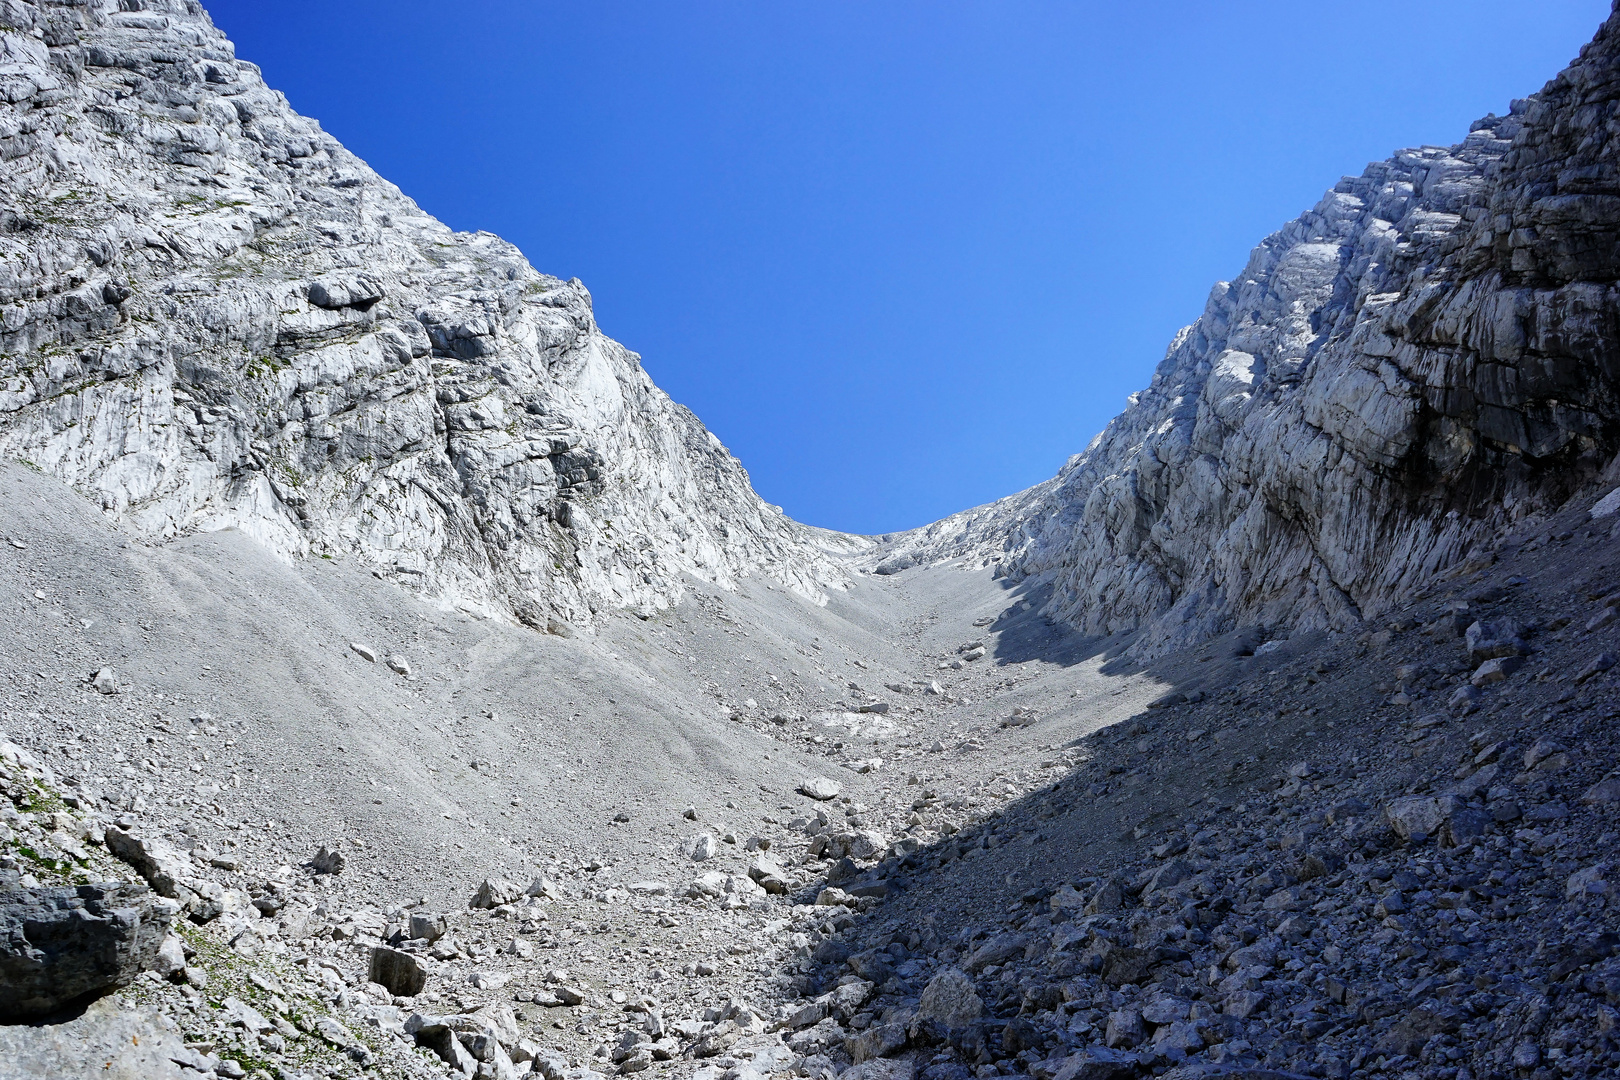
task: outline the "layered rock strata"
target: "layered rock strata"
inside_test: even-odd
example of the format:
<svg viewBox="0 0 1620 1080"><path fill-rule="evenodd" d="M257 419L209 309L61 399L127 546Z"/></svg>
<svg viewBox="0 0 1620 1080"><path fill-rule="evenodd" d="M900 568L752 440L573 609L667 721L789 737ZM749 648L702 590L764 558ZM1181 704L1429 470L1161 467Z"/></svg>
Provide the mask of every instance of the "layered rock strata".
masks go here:
<svg viewBox="0 0 1620 1080"><path fill-rule="evenodd" d="M999 560L1009 575L1051 582L1050 613L1094 635L1145 629L1135 648L1146 656L1245 624L1296 629L1350 629L1486 547L1505 525L1556 506L1601 475L1620 445L1620 244L1620 177L1610 145L1620 96L1616 19L1612 16L1575 62L1534 97L1478 122L1458 146L1409 149L1339 182L1314 208L1261 243L1237 279L1215 285L1202 317L1177 335L1148 387L1050 482L891 540L873 562L886 572L941 559Z"/></svg>
<svg viewBox="0 0 1620 1080"><path fill-rule="evenodd" d="M814 537L755 495L741 466L694 416L657 389L634 355L599 330L585 286L535 272L512 246L489 234L457 234L426 214L268 87L196 4L185 0L2 0L0 17L0 451L64 477L148 537L236 526L287 554L358 552L384 575L546 628L587 622L604 607L661 608L680 595L683 574L725 583L762 571L812 599L840 579Z"/></svg>

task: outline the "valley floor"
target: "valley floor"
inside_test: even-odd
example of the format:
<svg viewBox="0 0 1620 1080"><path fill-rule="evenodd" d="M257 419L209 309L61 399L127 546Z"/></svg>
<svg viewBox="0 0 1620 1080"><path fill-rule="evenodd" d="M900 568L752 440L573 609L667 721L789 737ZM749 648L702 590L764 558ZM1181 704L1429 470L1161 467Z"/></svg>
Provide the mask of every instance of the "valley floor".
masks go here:
<svg viewBox="0 0 1620 1080"><path fill-rule="evenodd" d="M1129 640L1081 640L1041 616L1041 587L950 564L865 576L820 608L761 578L729 593L695 581L681 606L648 619L605 613L599 633L562 638L444 608L346 558L284 564L232 531L149 546L123 537L78 495L20 465L0 465L0 712L9 813L1 835L11 888L135 874L111 849L134 842L167 859L193 917L175 923L186 960L53 1023L0 1027L0 1074L108 1076L128 1033L147 1030L155 1058L122 1064L129 1076L522 1075L587 1080L591 1072L746 1080L778 1075L945 1080L1008 1075L1064 1080L1166 1074L1547 1078L1620 1072L1620 958L1613 911L1617 746L1615 539L1582 505L1503 540L1492 563L1437 583L1353 639L1235 634L1144 666L1128 659ZM377 950L427 977L419 994L371 982ZM337 873L311 865L321 848L342 854Z"/></svg>

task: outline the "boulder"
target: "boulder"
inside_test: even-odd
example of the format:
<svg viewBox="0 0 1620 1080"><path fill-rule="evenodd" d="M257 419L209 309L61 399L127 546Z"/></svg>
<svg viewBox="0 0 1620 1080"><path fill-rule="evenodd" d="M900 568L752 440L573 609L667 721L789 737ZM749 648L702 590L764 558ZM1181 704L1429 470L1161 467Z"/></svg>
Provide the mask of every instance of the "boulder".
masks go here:
<svg viewBox="0 0 1620 1080"><path fill-rule="evenodd" d="M1126 1080L1136 1075L1138 1062L1136 1055L1099 1046L1092 1046L1081 1050L1065 1060L1056 1073L1053 1080Z"/></svg>
<svg viewBox="0 0 1620 1080"><path fill-rule="evenodd" d="M104 840L107 847L115 856L132 866L159 895L180 901L189 907L197 900L197 893L185 882L189 874L189 861L175 846L159 838L139 836L132 832L114 826L106 829Z"/></svg>
<svg viewBox="0 0 1620 1080"><path fill-rule="evenodd" d="M958 968L948 966L935 975L925 987L918 1006L918 1021L936 1025L946 1031L962 1029L978 1021L984 1013L984 1003L977 994L973 980Z"/></svg>
<svg viewBox="0 0 1620 1080"><path fill-rule="evenodd" d="M1445 820L1445 813L1439 800L1428 796L1404 796L1392 800L1384 810L1392 831L1405 840L1424 839L1437 834Z"/></svg>
<svg viewBox="0 0 1620 1080"><path fill-rule="evenodd" d="M338 874L346 867L346 859L340 848L330 848L323 844L308 865L318 874Z"/></svg>
<svg viewBox="0 0 1620 1080"><path fill-rule="evenodd" d="M841 786L835 781L822 775L802 781L798 788L799 793L807 797L820 801L827 801L837 798L841 791Z"/></svg>
<svg viewBox="0 0 1620 1080"><path fill-rule="evenodd" d="M1495 658L1525 656L1531 651L1523 639L1527 628L1517 620L1508 618L1485 621L1476 621L1465 630L1465 641L1469 658L1477 664Z"/></svg>
<svg viewBox="0 0 1620 1080"><path fill-rule="evenodd" d="M502 879L485 879L469 902L469 908L488 909L517 902L524 895L523 890L509 881Z"/></svg>
<svg viewBox="0 0 1620 1080"><path fill-rule="evenodd" d="M428 973L420 959L412 954L385 947L376 947L371 950L367 975L370 981L382 985L393 995L401 997L413 997L424 989Z"/></svg>
<svg viewBox="0 0 1620 1080"><path fill-rule="evenodd" d="M1029 940L1025 934L1009 932L996 935L978 947L965 961L962 966L968 971L977 972L988 966L1001 964L1013 958L1022 958Z"/></svg>
<svg viewBox="0 0 1620 1080"><path fill-rule="evenodd" d="M163 906L146 886L122 882L105 882L72 887L8 888L0 892L0 1016L9 1022L43 1017L85 996L104 993L129 984L140 972L155 965L171 921L170 906Z"/></svg>
<svg viewBox="0 0 1620 1080"><path fill-rule="evenodd" d="M447 931L447 920L443 914L412 913L409 922L409 936L413 939L433 942L443 937Z"/></svg>

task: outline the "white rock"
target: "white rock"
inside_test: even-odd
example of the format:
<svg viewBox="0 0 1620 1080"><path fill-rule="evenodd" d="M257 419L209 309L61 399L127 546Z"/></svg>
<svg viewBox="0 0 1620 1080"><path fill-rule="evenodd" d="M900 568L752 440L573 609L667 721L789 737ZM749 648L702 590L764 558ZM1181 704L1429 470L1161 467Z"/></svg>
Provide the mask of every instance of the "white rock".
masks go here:
<svg viewBox="0 0 1620 1080"><path fill-rule="evenodd" d="M841 791L841 786L835 781L822 775L802 781L798 788L799 793L813 799L820 801L827 801L837 798Z"/></svg>
<svg viewBox="0 0 1620 1080"><path fill-rule="evenodd" d="M681 852L693 861L705 861L715 856L719 850L719 842L713 834L705 832L688 838L681 843Z"/></svg>

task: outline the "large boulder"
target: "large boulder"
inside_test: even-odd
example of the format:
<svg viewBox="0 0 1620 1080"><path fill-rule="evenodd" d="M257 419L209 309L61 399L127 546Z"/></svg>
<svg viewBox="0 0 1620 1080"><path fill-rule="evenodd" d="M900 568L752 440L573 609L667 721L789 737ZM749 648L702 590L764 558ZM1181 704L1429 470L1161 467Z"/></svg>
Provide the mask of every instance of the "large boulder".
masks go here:
<svg viewBox="0 0 1620 1080"><path fill-rule="evenodd" d="M180 901L188 908L198 905L199 897L188 881L190 874L189 861L179 849L161 838L140 835L114 826L105 830L105 845L114 855L134 868L159 895Z"/></svg>
<svg viewBox="0 0 1620 1080"><path fill-rule="evenodd" d="M419 958L409 953L385 947L374 947L371 951L369 960L368 977L371 982L382 985L392 994L399 997L413 997L424 989L428 972Z"/></svg>
<svg viewBox="0 0 1620 1080"><path fill-rule="evenodd" d="M0 1018L13 1022L46 1016L86 996L103 993L129 984L141 971L154 964L171 922L170 905L162 905L146 886L122 882L105 882L73 887L23 888L14 884L0 892Z"/></svg>
<svg viewBox="0 0 1620 1080"><path fill-rule="evenodd" d="M180 1033L164 1029L160 1014L149 1010L128 1011L112 998L93 1003L82 1015L63 1023L0 1025L0 1076L24 1078L79 1078L93 1075L98 1080L198 1080L212 1074L205 1056L185 1046Z"/></svg>
<svg viewBox="0 0 1620 1080"><path fill-rule="evenodd" d="M947 1032L964 1029L979 1021L984 1013L984 1003L976 992L974 981L958 968L946 967L933 977L922 992L918 1008L918 1021L937 1026Z"/></svg>

